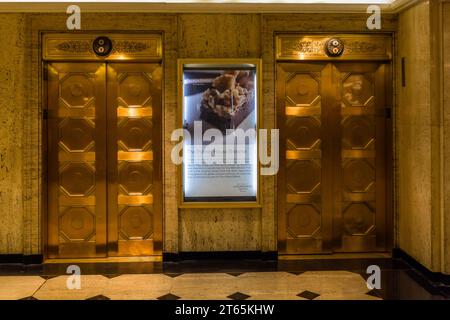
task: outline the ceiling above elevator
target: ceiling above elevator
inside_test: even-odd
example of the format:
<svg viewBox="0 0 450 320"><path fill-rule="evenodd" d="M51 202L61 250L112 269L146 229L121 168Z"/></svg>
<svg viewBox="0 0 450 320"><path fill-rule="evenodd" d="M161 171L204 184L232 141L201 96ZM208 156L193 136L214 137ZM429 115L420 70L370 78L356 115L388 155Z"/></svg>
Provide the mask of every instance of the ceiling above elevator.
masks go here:
<svg viewBox="0 0 450 320"><path fill-rule="evenodd" d="M322 13L331 12L358 12L365 11L368 5L379 5L384 12L393 13L401 11L422 0L167 0L163 1L159 0L136 0L130 3L122 0L79 0L75 3L81 6L85 12L173 12L181 13L190 12L255 12L264 13L287 12L291 13L300 12L318 12ZM14 1L0 1L0 12L57 12L64 11L70 3L61 1L51 0L26 1L22 0Z"/></svg>

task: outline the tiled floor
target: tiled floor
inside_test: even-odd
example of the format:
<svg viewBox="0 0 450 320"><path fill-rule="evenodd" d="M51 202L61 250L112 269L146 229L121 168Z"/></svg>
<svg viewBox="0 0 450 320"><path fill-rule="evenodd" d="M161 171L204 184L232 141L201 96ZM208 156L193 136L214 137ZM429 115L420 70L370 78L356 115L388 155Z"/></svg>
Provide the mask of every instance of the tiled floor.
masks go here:
<svg viewBox="0 0 450 320"><path fill-rule="evenodd" d="M273 300L330 300L419 299L442 299L449 298L447 287L430 283L416 271L401 261L390 259L350 259L345 260L259 261L250 260L228 261L186 261L175 263L109 263L97 264L89 263L79 264L81 271L81 289L67 289L66 264L34 265L0 265L0 299L118 299L185 299L194 300L198 299ZM378 290L368 290L365 279L367 265L379 265L382 271L382 288Z"/></svg>
<svg viewBox="0 0 450 320"><path fill-rule="evenodd" d="M235 275L224 273L187 273L174 277L163 274L127 274L111 277L100 275L81 275L81 289L68 289L66 285L69 276L59 276L45 280L39 276L6 276L0 277L0 299L74 300L85 299L140 299L172 299L207 300L230 299L240 300L249 299L265 300L272 299L278 300L327 299L355 299L360 300L381 299L367 294L369 291L363 278L358 274L346 271L309 271L298 275L286 272L252 272Z"/></svg>

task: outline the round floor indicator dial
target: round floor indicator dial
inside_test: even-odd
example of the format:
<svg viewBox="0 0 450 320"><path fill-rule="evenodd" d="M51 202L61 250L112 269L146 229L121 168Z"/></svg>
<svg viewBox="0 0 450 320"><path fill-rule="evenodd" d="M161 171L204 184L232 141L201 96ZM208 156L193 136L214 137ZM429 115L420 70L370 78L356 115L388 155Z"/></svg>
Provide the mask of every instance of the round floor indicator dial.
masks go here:
<svg viewBox="0 0 450 320"><path fill-rule="evenodd" d="M94 51L96 55L104 57L104 56L108 56L111 53L112 49L112 42L109 38L104 36L101 36L96 38L93 42L93 51Z"/></svg>
<svg viewBox="0 0 450 320"><path fill-rule="evenodd" d="M332 38L327 41L325 46L325 50L328 56L333 57L338 57L342 55L344 51L344 44L342 40L337 38Z"/></svg>

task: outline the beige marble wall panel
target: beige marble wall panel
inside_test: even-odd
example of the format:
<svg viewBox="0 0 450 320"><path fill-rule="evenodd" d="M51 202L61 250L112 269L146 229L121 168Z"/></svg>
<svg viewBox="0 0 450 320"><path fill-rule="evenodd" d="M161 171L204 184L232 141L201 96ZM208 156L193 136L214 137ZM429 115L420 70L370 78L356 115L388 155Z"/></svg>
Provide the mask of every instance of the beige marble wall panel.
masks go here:
<svg viewBox="0 0 450 320"><path fill-rule="evenodd" d="M261 250L261 217L260 209L185 209L180 211L180 221L179 232L180 236L179 249L186 252L195 251L254 251Z"/></svg>
<svg viewBox="0 0 450 320"><path fill-rule="evenodd" d="M23 183L22 179L23 149L23 120L27 104L25 90L26 81L25 72L25 59L24 52L25 44L25 16L21 14L0 14L0 29L1 39L0 62L0 254L20 254L23 250L23 231L24 227L23 214Z"/></svg>
<svg viewBox="0 0 450 320"><path fill-rule="evenodd" d="M178 50L179 58L260 58L260 15L256 14L181 14L178 18ZM179 245L180 251L218 251L237 250L241 251L252 250L274 250L275 248L261 248L261 218L260 209L181 209L179 218ZM261 195L261 202L265 201L266 193L264 189ZM261 113L265 114L266 110Z"/></svg>
<svg viewBox="0 0 450 320"><path fill-rule="evenodd" d="M432 183L431 178L433 165L439 159L432 159L432 130L431 115L430 88L430 42L429 9L428 3L422 3L400 14L397 41L397 50L398 54L397 67L397 98L396 123L397 127L396 138L396 175L398 223L398 246L430 269L432 265L431 251L432 247L431 240ZM400 82L401 76L401 57L406 58L406 87L402 87Z"/></svg>
<svg viewBox="0 0 450 320"><path fill-rule="evenodd" d="M260 14L180 14L178 17L178 50L179 58L260 58Z"/></svg>
<svg viewBox="0 0 450 320"><path fill-rule="evenodd" d="M450 2L448 2L443 5L443 21L448 22L443 24L443 83L444 113L444 194L444 220L443 218L444 239L443 244L444 248L443 253L444 255L443 272L450 275L450 182L450 113L450 24L448 23L450 20Z"/></svg>
<svg viewBox="0 0 450 320"><path fill-rule="evenodd" d="M106 30L110 31L135 30L164 31L165 90L164 121L164 248L165 252L190 251L247 250L275 251L277 244L276 221L276 177L261 177L262 194L262 209L192 210L178 210L177 202L178 192L176 168L170 161L171 142L170 135L177 124L176 58L226 58L239 57L263 58L263 104L261 128L275 128L274 81L273 38L274 32L365 32L366 14L268 14L170 14L84 13L82 17L82 30ZM23 64L12 62L14 51L5 53L0 65L14 65L14 77L26 80L20 82L26 91L14 90L15 97L8 101L23 101L24 107L6 120L21 123L22 133L4 128L0 129L15 133L14 137L24 150L18 153L13 150L11 140L3 143L8 149L6 163L21 163L12 171L0 171L1 193L15 185L14 192L6 192L1 204L3 229L8 231L0 234L0 251L7 253L16 253L34 254L43 252L42 241L45 227L42 223L42 196L45 180L42 176L42 129L40 95L40 71L39 31L65 31L67 14L43 14L7 15L0 25L10 44L6 48L14 48L18 44L29 43L17 54L24 60ZM383 15L383 31L394 31L396 22L395 16ZM12 239L23 239L23 247L14 248L4 242L8 233Z"/></svg>

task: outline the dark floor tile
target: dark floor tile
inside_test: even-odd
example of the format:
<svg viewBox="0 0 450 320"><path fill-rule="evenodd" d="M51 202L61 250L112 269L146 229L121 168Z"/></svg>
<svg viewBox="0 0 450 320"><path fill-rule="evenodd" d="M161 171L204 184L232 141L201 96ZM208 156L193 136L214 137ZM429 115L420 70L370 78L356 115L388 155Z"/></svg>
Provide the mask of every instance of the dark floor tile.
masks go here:
<svg viewBox="0 0 450 320"><path fill-rule="evenodd" d="M378 291L380 290L374 289L371 290L366 293L366 294L370 296L381 298L382 298L382 296L380 292Z"/></svg>
<svg viewBox="0 0 450 320"><path fill-rule="evenodd" d="M277 261L251 260L243 260L238 260L240 261L232 260L190 260L175 262L167 262L163 263L163 273L206 273L210 272L223 273L233 273L254 272L273 271L277 271Z"/></svg>
<svg viewBox="0 0 450 320"><path fill-rule="evenodd" d="M240 292L237 292L233 294L226 297L234 300L245 300L249 298L250 296Z"/></svg>
<svg viewBox="0 0 450 320"><path fill-rule="evenodd" d="M162 296L161 296L156 299L160 300L176 300L180 299L180 297L170 293L167 294Z"/></svg>
<svg viewBox="0 0 450 320"><path fill-rule="evenodd" d="M228 272L227 274L231 275L232 276L237 277L241 275L242 274L244 273L241 272Z"/></svg>
<svg viewBox="0 0 450 320"><path fill-rule="evenodd" d="M103 295L96 295L98 296L94 296L86 299L87 300L110 300L110 298Z"/></svg>
<svg viewBox="0 0 450 320"><path fill-rule="evenodd" d="M163 274L172 278L175 278L183 274L184 273L165 273Z"/></svg>
<svg viewBox="0 0 450 320"><path fill-rule="evenodd" d="M310 300L312 300L320 296L321 295L307 290L305 291L304 291L298 294L297 296Z"/></svg>
<svg viewBox="0 0 450 320"><path fill-rule="evenodd" d="M27 296L29 297L25 297L18 300L38 300L38 299L32 296Z"/></svg>
<svg viewBox="0 0 450 320"><path fill-rule="evenodd" d="M111 279L119 276L122 274L103 274L103 276L109 279Z"/></svg>
<svg viewBox="0 0 450 320"><path fill-rule="evenodd" d="M450 286L440 286L440 288L439 289L442 296L447 299L450 299Z"/></svg>
<svg viewBox="0 0 450 320"><path fill-rule="evenodd" d="M294 275L299 275L304 273L306 271L288 271L288 273L290 273Z"/></svg>
<svg viewBox="0 0 450 320"><path fill-rule="evenodd" d="M432 300L444 298L437 287L423 278L420 274L413 270L381 270L381 288L377 291L381 298L385 300Z"/></svg>
<svg viewBox="0 0 450 320"><path fill-rule="evenodd" d="M58 277L58 275L41 275L39 276L45 280L47 280Z"/></svg>

